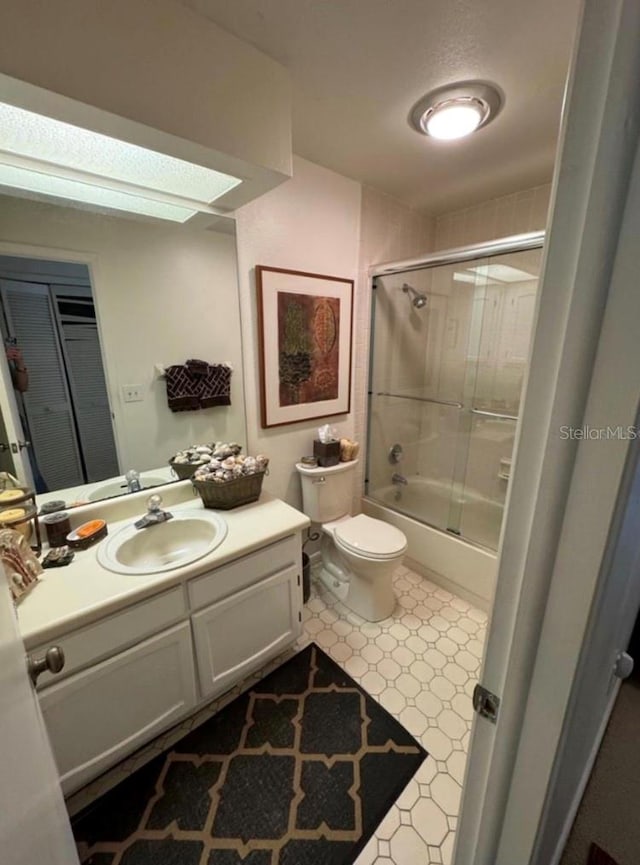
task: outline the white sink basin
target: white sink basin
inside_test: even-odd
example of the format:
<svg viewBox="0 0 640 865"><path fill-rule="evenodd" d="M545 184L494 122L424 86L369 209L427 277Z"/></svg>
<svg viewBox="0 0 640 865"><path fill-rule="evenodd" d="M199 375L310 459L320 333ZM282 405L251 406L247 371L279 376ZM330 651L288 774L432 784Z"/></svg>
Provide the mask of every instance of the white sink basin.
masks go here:
<svg viewBox="0 0 640 865"><path fill-rule="evenodd" d="M205 514L200 511L186 510L175 514L171 520L142 529L136 529L132 523L105 539L98 549L97 557L100 564L108 570L123 574L141 575L164 572L190 563L208 554L223 541L227 533L227 524L218 514L210 511Z"/></svg>
<svg viewBox="0 0 640 865"><path fill-rule="evenodd" d="M88 495L88 500L92 502L101 500L107 498L123 495L127 493L127 483L122 478L115 481L96 488ZM141 489L146 489L170 482L165 478L158 476L148 475L150 476L141 476Z"/></svg>

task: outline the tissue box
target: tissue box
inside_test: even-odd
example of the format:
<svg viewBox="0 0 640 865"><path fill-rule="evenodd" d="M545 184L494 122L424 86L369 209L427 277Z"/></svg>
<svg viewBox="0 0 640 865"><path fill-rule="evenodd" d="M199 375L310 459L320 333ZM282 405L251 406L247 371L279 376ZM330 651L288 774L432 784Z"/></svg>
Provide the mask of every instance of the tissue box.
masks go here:
<svg viewBox="0 0 640 865"><path fill-rule="evenodd" d="M317 439L314 439L313 446L313 453L316 457L318 461L318 465L322 467L328 467L337 465L340 460L340 443L338 440L324 443Z"/></svg>

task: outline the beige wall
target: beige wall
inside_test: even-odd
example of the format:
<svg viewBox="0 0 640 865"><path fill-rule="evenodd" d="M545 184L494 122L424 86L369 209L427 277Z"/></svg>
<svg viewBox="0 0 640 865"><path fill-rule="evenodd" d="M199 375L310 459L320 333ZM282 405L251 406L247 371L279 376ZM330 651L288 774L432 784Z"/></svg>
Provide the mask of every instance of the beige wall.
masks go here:
<svg viewBox="0 0 640 865"><path fill-rule="evenodd" d="M150 223L4 197L0 198L0 247L3 253L89 261L121 468L149 469L164 465L176 450L192 443L229 438L245 442L244 403L235 241L233 235L165 223ZM191 412L172 413L167 406L165 382L157 378L153 365L179 363L191 357L202 358L210 362L231 361L237 371L232 377L232 405ZM143 401L125 404L121 388L128 384L142 384Z"/></svg>
<svg viewBox="0 0 640 865"><path fill-rule="evenodd" d="M357 275L360 226L361 185L356 182L295 156L293 178L281 186L238 210L236 214L240 287L243 329L243 342L249 451L266 453L270 458L270 474L264 484L270 492L297 507L301 504L299 477L295 471L295 462L303 455L310 452L316 428L324 421L309 421L263 430L260 425L259 355L256 309L255 267L259 264L355 279ZM330 419L341 435L350 436L354 434L356 412L360 410L360 403L352 401L352 412Z"/></svg>

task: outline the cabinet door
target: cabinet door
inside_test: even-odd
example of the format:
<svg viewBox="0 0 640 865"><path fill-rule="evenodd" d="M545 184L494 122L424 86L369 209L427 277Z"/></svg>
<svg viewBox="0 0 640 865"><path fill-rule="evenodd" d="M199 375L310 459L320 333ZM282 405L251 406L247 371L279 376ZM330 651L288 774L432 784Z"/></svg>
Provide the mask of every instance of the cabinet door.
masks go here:
<svg viewBox="0 0 640 865"><path fill-rule="evenodd" d="M208 697L225 690L287 646L300 634L300 619L301 590L298 584L297 570L294 566L196 613L192 617L201 695Z"/></svg>
<svg viewBox="0 0 640 865"><path fill-rule="evenodd" d="M40 692L39 699L61 778L63 792L68 795L188 713L196 703L195 680L189 622L185 622L139 644Z"/></svg>

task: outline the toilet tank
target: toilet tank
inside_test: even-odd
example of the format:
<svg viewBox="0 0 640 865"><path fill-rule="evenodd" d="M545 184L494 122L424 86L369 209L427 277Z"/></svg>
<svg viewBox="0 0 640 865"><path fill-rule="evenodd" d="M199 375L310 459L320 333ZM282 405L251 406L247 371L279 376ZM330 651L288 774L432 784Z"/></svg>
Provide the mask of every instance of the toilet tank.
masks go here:
<svg viewBox="0 0 640 865"><path fill-rule="evenodd" d="M354 489L354 470L359 460L345 461L335 466L323 468L310 468L300 464L295 464L301 478L303 505L303 511L313 522L322 523L337 519L350 513Z"/></svg>

